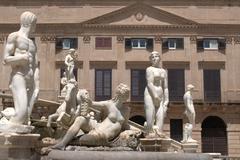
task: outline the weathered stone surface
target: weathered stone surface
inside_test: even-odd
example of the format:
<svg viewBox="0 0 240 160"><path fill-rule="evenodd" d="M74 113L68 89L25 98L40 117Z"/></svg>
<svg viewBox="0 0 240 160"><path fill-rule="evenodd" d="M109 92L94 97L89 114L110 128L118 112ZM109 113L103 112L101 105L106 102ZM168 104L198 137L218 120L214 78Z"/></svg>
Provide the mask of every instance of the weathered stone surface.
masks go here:
<svg viewBox="0 0 240 160"><path fill-rule="evenodd" d="M200 154L180 153L169 153L149 152L133 152L135 151L129 152L114 152L94 151L90 151L64 151L54 150L49 153L47 160L75 160L79 159L86 160L108 160L112 159L117 160L183 160L181 159L188 160L211 160L210 156L205 154Z"/></svg>
<svg viewBox="0 0 240 160"><path fill-rule="evenodd" d="M32 160L36 159L36 154L35 150L37 145L37 141L40 136L39 134L15 134L11 133L13 134L0 134L0 155L1 155L0 159L5 160L9 159L14 160L20 160L18 159L25 160Z"/></svg>

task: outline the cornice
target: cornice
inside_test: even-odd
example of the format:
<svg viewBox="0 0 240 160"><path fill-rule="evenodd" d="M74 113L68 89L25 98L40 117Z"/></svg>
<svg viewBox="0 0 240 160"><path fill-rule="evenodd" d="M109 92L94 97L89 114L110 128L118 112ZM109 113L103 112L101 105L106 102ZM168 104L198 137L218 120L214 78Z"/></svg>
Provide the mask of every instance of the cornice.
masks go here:
<svg viewBox="0 0 240 160"><path fill-rule="evenodd" d="M116 0L118 1L110 0L100 0L102 1L96 0L0 0L0 6L77 6L90 5L109 6L116 5L114 6L127 5L132 4L138 2L142 2L153 5L166 6L216 6L239 6L240 2L236 0L203 0L199 1L193 0L146 0Z"/></svg>
<svg viewBox="0 0 240 160"><path fill-rule="evenodd" d="M94 34L110 34L121 35L127 33L139 34L144 33L161 35L163 34L173 34L177 33L179 34L200 35L215 35L230 36L234 36L239 35L240 24L205 24L183 25L120 25L98 24L87 24L76 23L72 24L37 24L36 32L35 32L34 36L41 36L41 38L44 42L46 38L50 41L54 41L54 38L51 40L45 36L48 35L53 35L62 36L67 35L76 36L80 35L87 36ZM0 35L2 34L6 35L19 29L19 24L0 24ZM84 42L88 42L89 37L85 37ZM70 25L72 29L68 29Z"/></svg>

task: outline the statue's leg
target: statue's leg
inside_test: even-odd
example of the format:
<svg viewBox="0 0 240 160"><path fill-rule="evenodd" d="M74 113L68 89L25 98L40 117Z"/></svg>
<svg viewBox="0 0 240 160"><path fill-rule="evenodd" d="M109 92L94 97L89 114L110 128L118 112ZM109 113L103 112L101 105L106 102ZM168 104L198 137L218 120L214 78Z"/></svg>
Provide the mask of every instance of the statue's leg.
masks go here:
<svg viewBox="0 0 240 160"><path fill-rule="evenodd" d="M15 116L13 116L10 120L11 122L19 124L22 124L26 122L28 113L27 104L27 95L26 82L23 76L24 75L16 74L14 75L12 75L11 84L10 83L10 88L12 91L14 103L15 111Z"/></svg>
<svg viewBox="0 0 240 160"><path fill-rule="evenodd" d="M28 83L27 81L27 90L28 88L27 92L28 106L28 125L32 124L31 123L30 119L31 117L31 115L34 103L33 96L33 90L34 92L33 88L33 84L31 84L35 82L30 83L32 82L30 82Z"/></svg>
<svg viewBox="0 0 240 160"><path fill-rule="evenodd" d="M75 67L71 65L69 71L69 78L71 79L75 79L75 77L73 73L74 68Z"/></svg>
<svg viewBox="0 0 240 160"><path fill-rule="evenodd" d="M157 111L156 116L156 124L158 127L160 134L164 133L163 132L163 128L165 115L166 114L165 111L163 103L163 100L162 102L161 100L160 105Z"/></svg>
<svg viewBox="0 0 240 160"><path fill-rule="evenodd" d="M153 127L155 119L155 107L151 96L149 95L145 95L144 100L144 104L145 102L144 106L146 118L146 128L148 133L151 132L153 132Z"/></svg>
<svg viewBox="0 0 240 160"><path fill-rule="evenodd" d="M52 147L52 148L57 149L63 150L68 143L72 140L81 128L83 125L87 124L87 120L84 117L80 116L76 118L74 122L69 129L63 138L60 142L53 146Z"/></svg>

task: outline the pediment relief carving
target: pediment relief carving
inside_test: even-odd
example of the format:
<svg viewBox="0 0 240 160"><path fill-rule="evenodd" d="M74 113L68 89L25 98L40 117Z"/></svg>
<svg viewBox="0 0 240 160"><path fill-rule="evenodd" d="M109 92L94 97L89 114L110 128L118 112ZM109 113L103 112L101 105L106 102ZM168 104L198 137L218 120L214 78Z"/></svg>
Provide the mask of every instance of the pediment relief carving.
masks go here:
<svg viewBox="0 0 240 160"><path fill-rule="evenodd" d="M197 23L191 20L185 18L168 12L158 8L156 8L147 4L141 3L135 3L135 4L122 8L116 11L111 12L106 14L84 22L81 24L93 25L97 25L101 24L108 25L188 25L197 24Z"/></svg>

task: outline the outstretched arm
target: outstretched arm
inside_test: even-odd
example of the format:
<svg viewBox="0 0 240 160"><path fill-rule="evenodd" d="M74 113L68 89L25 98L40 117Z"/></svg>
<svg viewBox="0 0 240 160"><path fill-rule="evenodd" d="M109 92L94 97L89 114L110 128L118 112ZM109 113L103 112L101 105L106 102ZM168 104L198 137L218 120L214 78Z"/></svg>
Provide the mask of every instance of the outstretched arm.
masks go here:
<svg viewBox="0 0 240 160"><path fill-rule="evenodd" d="M97 101L92 101L92 107L96 108L99 109L97 108L101 109L101 108L106 106L107 104L107 102L106 101L102 101L96 102Z"/></svg>

